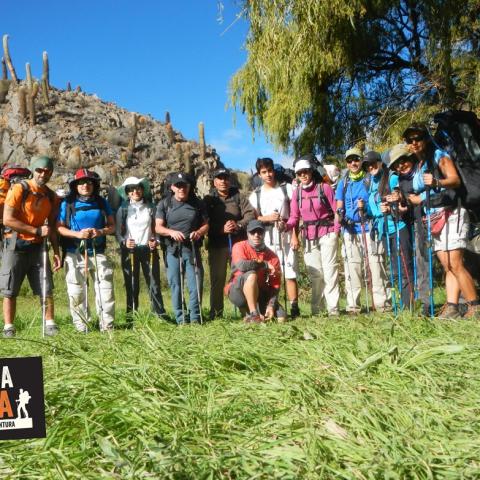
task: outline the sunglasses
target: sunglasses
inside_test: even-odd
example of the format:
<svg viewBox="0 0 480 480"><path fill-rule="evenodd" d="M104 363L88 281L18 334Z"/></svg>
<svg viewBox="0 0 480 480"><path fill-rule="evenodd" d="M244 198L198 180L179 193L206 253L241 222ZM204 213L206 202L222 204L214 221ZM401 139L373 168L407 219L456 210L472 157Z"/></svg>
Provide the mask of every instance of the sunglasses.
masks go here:
<svg viewBox="0 0 480 480"><path fill-rule="evenodd" d="M251 236L252 235L257 235L262 236L264 233L265 232L261 229L256 229L249 232Z"/></svg>
<svg viewBox="0 0 480 480"><path fill-rule="evenodd" d="M182 183L176 183L173 185L177 188L187 188L188 186L188 184L186 183L180 182Z"/></svg>
<svg viewBox="0 0 480 480"><path fill-rule="evenodd" d="M417 135L419 136L412 136L408 138L407 138L406 142L407 144L411 144L415 142L419 142L425 140L425 136L421 135Z"/></svg>
<svg viewBox="0 0 480 480"><path fill-rule="evenodd" d="M361 161L360 157L354 156L355 157L350 157L346 159L346 163L349 164L351 164L353 162L359 162Z"/></svg>
<svg viewBox="0 0 480 480"><path fill-rule="evenodd" d="M309 169L303 169L305 170L301 170L296 173L297 176L302 176L307 175L311 173L311 170Z"/></svg>
<svg viewBox="0 0 480 480"><path fill-rule="evenodd" d="M227 175L220 175L216 177L217 179L225 181L229 181L230 179L231 178Z"/></svg>
<svg viewBox="0 0 480 480"><path fill-rule="evenodd" d="M52 173L52 171L48 169L44 168L37 168L36 167L35 172L39 174L43 174L47 175Z"/></svg>
<svg viewBox="0 0 480 480"><path fill-rule="evenodd" d="M129 193L133 192L134 191L139 191L143 190L143 187L141 185L137 185L135 186L131 186L127 187L126 192Z"/></svg>
<svg viewBox="0 0 480 480"><path fill-rule="evenodd" d="M82 179L77 182L77 185L89 185L89 186L93 185L93 181L88 179Z"/></svg>

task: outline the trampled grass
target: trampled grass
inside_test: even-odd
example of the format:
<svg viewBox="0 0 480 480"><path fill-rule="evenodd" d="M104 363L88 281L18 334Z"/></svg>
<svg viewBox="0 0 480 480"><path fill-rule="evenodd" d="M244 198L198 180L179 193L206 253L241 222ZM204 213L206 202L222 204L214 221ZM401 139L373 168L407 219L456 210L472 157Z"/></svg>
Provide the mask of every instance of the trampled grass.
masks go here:
<svg viewBox="0 0 480 480"><path fill-rule="evenodd" d="M393 317L367 316L332 318L303 318L292 323L247 326L232 318L199 326L176 327L143 314L139 315L132 330L118 329L111 336L93 332L85 336L74 333L69 321L61 288L58 303L61 332L55 339L40 339L40 309L21 301L18 338L1 342L2 357L42 355L44 364L47 428L47 439L2 442L0 469L1 478L24 479L55 478L169 478L176 479L239 478L447 479L480 477L480 336L478 323L467 321L442 323L406 316L394 322ZM121 309L124 301L120 297L116 305Z"/></svg>

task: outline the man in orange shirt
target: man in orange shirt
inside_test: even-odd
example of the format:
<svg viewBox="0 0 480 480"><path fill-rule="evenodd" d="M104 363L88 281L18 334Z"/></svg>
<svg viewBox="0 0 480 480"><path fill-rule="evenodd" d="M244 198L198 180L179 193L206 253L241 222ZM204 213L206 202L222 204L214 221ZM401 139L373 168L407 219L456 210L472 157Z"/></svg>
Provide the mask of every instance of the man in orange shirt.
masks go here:
<svg viewBox="0 0 480 480"><path fill-rule="evenodd" d="M44 273L43 250L46 246L46 238L49 237L54 251L54 260L53 271L59 270L61 264L57 236L54 226L58 207L58 196L46 186L53 172L53 161L48 157L43 156L32 159L30 168L33 173L33 178L27 181L23 181L12 186L7 195L4 207L3 221L5 228L5 244L0 272L0 291L4 298L3 305L4 323L4 337L14 337L16 332L13 322L15 317L16 307L16 301L23 279L27 276L33 293L45 298L46 305L45 322L45 333L51 336L57 333L58 329L54 321L54 308L52 294L53 285L52 274L48 257L46 264L46 291L42 292L42 281Z"/></svg>
<svg viewBox="0 0 480 480"><path fill-rule="evenodd" d="M287 315L277 301L281 283L281 272L280 261L277 255L264 244L265 227L259 220L251 220L247 226L247 240L238 242L232 248L232 276L225 288L225 293L233 304L237 306L245 316L243 320L247 323L260 323L265 320L277 318L279 322L285 321Z"/></svg>

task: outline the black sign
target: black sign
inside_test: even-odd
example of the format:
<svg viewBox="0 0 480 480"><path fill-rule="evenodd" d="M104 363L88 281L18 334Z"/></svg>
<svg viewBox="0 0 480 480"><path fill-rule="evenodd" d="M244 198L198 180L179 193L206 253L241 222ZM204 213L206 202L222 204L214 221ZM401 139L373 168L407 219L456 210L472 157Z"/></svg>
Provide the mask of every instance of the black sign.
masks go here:
<svg viewBox="0 0 480 480"><path fill-rule="evenodd" d="M0 440L35 438L42 438L46 436L44 403L42 357L29 357L27 358L6 358L0 359Z"/></svg>

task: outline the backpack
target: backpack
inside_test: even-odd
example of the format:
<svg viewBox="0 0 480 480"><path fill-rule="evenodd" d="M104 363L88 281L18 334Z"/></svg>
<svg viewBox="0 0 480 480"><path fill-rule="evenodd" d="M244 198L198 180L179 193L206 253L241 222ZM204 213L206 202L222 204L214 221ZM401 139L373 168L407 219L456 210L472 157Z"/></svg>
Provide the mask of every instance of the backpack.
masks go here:
<svg viewBox="0 0 480 480"><path fill-rule="evenodd" d="M45 196L47 197L52 206L55 204L56 193L47 186L45 186L46 190L46 194L38 193L39 192L34 192L30 189L30 185L28 183L24 178L18 181L11 184L14 185L16 182L22 186L22 205L24 208L27 197L30 192L35 196L42 198Z"/></svg>
<svg viewBox="0 0 480 480"><path fill-rule="evenodd" d="M286 214L287 212L286 218L290 217L289 216L289 204L287 188L286 183L280 183L282 184L278 185L281 189L284 197L284 201L287 206L286 210L287 210ZM258 213L259 216L262 216L260 203L261 191L262 185L261 185L255 189L254 192L256 195L256 201L257 205L256 209Z"/></svg>
<svg viewBox="0 0 480 480"><path fill-rule="evenodd" d="M461 180L462 184L456 191L462 205L469 209L474 209L480 207L480 121L477 117L474 112L458 110L451 110L434 115L434 121L437 125L434 141L438 147L446 151L450 156L454 162Z"/></svg>
<svg viewBox="0 0 480 480"><path fill-rule="evenodd" d="M316 183L326 182L331 185L332 181L321 161L313 154L307 154L295 159L293 164L293 168L295 168L296 163L301 160L306 160L312 165L313 169L313 178Z"/></svg>

